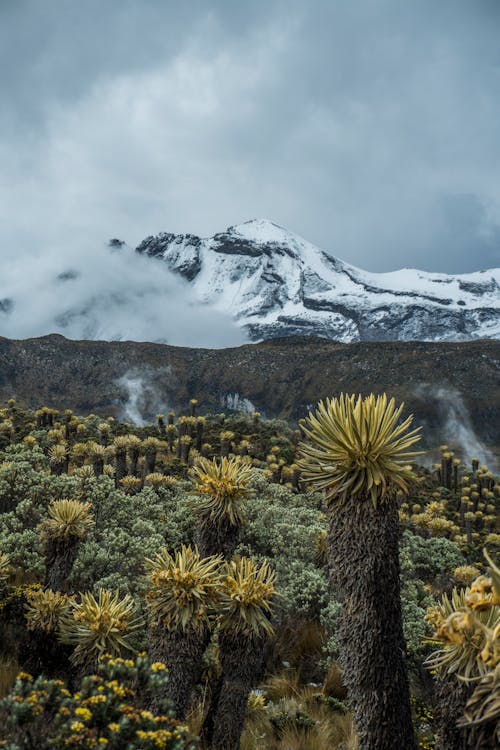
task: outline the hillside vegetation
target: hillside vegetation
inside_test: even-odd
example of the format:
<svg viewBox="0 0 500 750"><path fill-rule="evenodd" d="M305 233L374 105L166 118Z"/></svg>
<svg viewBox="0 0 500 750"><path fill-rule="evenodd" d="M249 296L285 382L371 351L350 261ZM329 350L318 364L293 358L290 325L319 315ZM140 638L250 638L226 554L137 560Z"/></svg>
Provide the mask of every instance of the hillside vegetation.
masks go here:
<svg viewBox="0 0 500 750"><path fill-rule="evenodd" d="M104 417L127 418L131 408L139 419L142 415L152 420L158 410L182 412L191 397L199 399L204 413L236 410L259 411L268 418L295 420L304 417L319 400L343 392L368 394L386 392L406 404L407 413L414 413L416 424L423 425L422 444L432 449L451 431L462 430L467 439L472 429L479 441L500 450L500 341L492 340L454 343L388 342L343 344L314 337L276 339L261 343L226 349L197 349L150 343L91 341L73 341L57 335L18 341L0 338L0 398L7 399L13 395L34 409L41 403L62 410L68 407L81 414L93 412Z"/></svg>
<svg viewBox="0 0 500 750"><path fill-rule="evenodd" d="M34 410L11 398L0 411L0 650L0 721L8 748L191 748L197 735L202 746L220 750L390 749L382 732L376 747L373 737L380 729L362 708L367 695L377 696L386 667L399 675L400 706L408 690L409 749L415 732L415 747L455 750L467 735L471 748L497 747L500 706L500 575L495 565L500 547L500 484L478 459L467 465L453 449L453 435L443 435L437 464L424 469L406 439L399 412L372 436L378 457L353 473L338 474L343 458L367 441L372 408L375 421L392 405L377 401L334 403L295 425L255 413L199 413L198 401L191 397L180 416L170 411L142 428L117 419L44 406ZM47 351L80 347L82 368L89 368L89 346L48 337ZM32 357L34 379L44 342L38 339L36 360L32 343L22 342L25 357ZM67 368L60 374L63 392L72 390ZM265 359L265 346L240 349L242 359L250 349ZM112 357L123 356L128 344L113 344ZM383 665L377 665L376 643L384 649ZM321 451L335 451L336 463L322 458ZM97 368L94 385L97 390L105 372ZM71 402L83 402L83 382ZM391 711L371 698L377 712ZM336 433L341 418L351 427ZM4 350L22 345L4 341ZM356 413L365 426L357 432ZM378 474L384 454L383 482Z"/></svg>

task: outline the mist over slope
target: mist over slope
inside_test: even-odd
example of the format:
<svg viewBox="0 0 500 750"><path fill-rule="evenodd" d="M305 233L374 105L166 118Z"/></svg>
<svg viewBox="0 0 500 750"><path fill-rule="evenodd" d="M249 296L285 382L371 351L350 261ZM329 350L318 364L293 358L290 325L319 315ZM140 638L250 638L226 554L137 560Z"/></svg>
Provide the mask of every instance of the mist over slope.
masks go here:
<svg viewBox="0 0 500 750"><path fill-rule="evenodd" d="M157 341L179 345L219 347L238 344L247 340L244 332L236 326L229 315L199 301L186 282L167 268L142 257L121 241L115 239L106 246L81 244L72 236L64 247L51 248L28 260L21 257L5 265L0 283L0 335L18 338L60 333L71 339Z"/></svg>
<svg viewBox="0 0 500 750"><path fill-rule="evenodd" d="M56 335L21 341L0 339L0 398L5 399L13 395L33 407L44 404L57 408L71 408L77 413L113 414L137 423L171 409L178 413L186 410L190 397L199 399L201 413L237 410L258 411L267 416L294 420L303 416L321 399L344 391L364 394L385 392L406 404L406 412L413 412L418 423L424 426L424 440L428 446L460 440L462 445L473 451L482 443L488 446L500 446L500 341L485 341L454 343L413 343L395 342L342 344L311 337L277 339L262 343L218 350L198 349L147 343L75 341Z"/></svg>
<svg viewBox="0 0 500 750"><path fill-rule="evenodd" d="M184 346L222 347L283 336L317 335L339 341L463 341L481 338L500 338L500 268L455 276L408 269L386 273L372 273L361 270L325 252L278 225L265 220L252 220L205 239L188 234L178 235L165 233L146 238L135 251L117 238L106 245L88 247L71 236L65 245L46 249L27 260L21 256L6 264L0 285L0 335L17 338L59 333L71 339L154 341Z"/></svg>

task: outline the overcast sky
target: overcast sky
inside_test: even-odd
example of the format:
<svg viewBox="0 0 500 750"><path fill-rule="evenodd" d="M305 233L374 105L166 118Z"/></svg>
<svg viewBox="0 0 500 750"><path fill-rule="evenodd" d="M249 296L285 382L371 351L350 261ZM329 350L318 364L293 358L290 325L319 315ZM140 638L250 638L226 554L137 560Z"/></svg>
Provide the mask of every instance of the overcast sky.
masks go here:
<svg viewBox="0 0 500 750"><path fill-rule="evenodd" d="M496 0L193 0L0 0L0 252L4 258L47 257L54 268L77 253L94 253L108 238L118 236L134 247L147 235L161 231L190 232L206 236L256 216L274 220L348 262L378 272L406 266L455 273L500 266L500 2Z"/></svg>

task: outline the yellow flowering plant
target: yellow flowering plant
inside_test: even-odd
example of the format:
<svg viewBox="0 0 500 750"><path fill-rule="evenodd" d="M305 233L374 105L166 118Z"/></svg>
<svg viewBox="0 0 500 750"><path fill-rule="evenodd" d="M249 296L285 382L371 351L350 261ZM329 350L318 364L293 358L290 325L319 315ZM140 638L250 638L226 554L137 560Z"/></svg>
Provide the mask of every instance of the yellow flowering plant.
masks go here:
<svg viewBox="0 0 500 750"><path fill-rule="evenodd" d="M88 750L107 747L111 750L121 750L125 747L129 750L194 750L194 740L186 727L177 722L163 696L165 682L168 678L168 672L164 665L150 665L148 658L142 654L133 660L105 656L100 660L97 674L84 677L77 692L68 691L61 680L49 680L42 676L35 679L30 674L20 673L10 694L0 702L0 720L4 729L4 742L0 742L0 747L29 747L28 738L37 737L37 750L48 750L55 747ZM159 713L147 710L145 705L154 701Z"/></svg>

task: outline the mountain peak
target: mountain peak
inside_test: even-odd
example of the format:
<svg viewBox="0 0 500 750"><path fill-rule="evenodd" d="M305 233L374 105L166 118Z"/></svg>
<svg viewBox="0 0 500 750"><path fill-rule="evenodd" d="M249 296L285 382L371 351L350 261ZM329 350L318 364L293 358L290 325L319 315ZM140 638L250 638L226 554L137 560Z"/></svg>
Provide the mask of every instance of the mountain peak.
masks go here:
<svg viewBox="0 0 500 750"><path fill-rule="evenodd" d="M237 225L232 226L228 228L227 232L261 244L276 243L281 243L289 241L294 235L285 228L276 223L264 218L255 218Z"/></svg>
<svg viewBox="0 0 500 750"><path fill-rule="evenodd" d="M263 218L257 218L233 226L209 238L164 233L147 239L137 248L137 252L163 260L171 270L190 282L197 298L221 312L229 313L253 340L285 336L316 335L342 341L424 340L431 341L500 337L500 271L457 275L435 274L408 268L386 273L369 273L337 259L276 223Z"/></svg>

